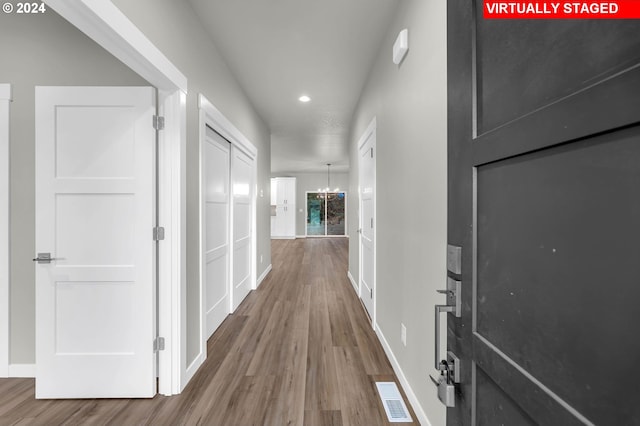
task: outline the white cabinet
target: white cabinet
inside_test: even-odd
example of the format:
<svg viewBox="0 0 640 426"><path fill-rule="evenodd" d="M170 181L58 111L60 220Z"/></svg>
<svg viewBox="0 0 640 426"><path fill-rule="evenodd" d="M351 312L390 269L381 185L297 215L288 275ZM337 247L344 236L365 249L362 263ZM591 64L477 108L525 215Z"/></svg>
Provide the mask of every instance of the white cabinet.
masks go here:
<svg viewBox="0 0 640 426"><path fill-rule="evenodd" d="M288 238L293 239L296 235L296 178L290 177L277 177L271 179L271 202L272 206L271 229L271 237L284 239Z"/></svg>

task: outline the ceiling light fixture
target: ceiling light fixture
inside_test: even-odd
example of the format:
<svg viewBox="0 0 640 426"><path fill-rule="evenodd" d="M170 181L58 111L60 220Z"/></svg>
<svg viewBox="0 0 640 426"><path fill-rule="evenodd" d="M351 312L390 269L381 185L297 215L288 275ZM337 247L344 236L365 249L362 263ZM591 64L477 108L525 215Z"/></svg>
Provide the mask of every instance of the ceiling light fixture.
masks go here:
<svg viewBox="0 0 640 426"><path fill-rule="evenodd" d="M327 187L323 189L324 188L318 188L317 192L322 193L327 193L331 192L330 175L330 171L331 163L327 163ZM339 191L339 187L337 187L332 191L338 193ZM324 195L322 195L318 194L317 198L324 198Z"/></svg>
<svg viewBox="0 0 640 426"><path fill-rule="evenodd" d="M329 163L327 163L327 186L325 192L329 192L330 190L330 168L331 164Z"/></svg>
<svg viewBox="0 0 640 426"><path fill-rule="evenodd" d="M311 99L310 97L306 95L303 95L299 97L299 101L305 103L310 101Z"/></svg>

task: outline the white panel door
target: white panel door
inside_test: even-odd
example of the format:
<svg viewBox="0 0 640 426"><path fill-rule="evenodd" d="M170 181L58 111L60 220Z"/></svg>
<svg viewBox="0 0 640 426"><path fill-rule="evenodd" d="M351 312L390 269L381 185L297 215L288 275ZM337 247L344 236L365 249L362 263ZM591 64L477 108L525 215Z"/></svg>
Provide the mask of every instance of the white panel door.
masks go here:
<svg viewBox="0 0 640 426"><path fill-rule="evenodd" d="M207 126L203 153L205 165L204 196L204 227L203 232L205 249L204 256L203 280L205 284L205 305L207 338L213 333L230 312L230 281L229 266L230 262L229 225L230 199L230 143Z"/></svg>
<svg viewBox="0 0 640 426"><path fill-rule="evenodd" d="M366 139L359 149L359 171L360 203L360 254L361 258L360 267L360 297L372 320L375 321L375 208L375 129Z"/></svg>
<svg viewBox="0 0 640 426"><path fill-rule="evenodd" d="M232 279L233 285L232 310L235 310L248 294L252 288L252 238L253 210L254 160L239 149L232 147L232 164L231 168L233 203L233 262Z"/></svg>
<svg viewBox="0 0 640 426"><path fill-rule="evenodd" d="M277 202L275 219L272 220L273 224L271 233L272 237L277 239L286 238L290 239L295 238L296 232L296 225L295 221L296 217L296 178L290 177L279 177L277 178L272 178L272 191L274 191L275 199Z"/></svg>
<svg viewBox="0 0 640 426"><path fill-rule="evenodd" d="M155 330L155 244L152 237L155 213L155 132L151 125L155 102L153 88L142 87L36 87L36 249L56 259L49 263L36 263L36 398L94 398L151 397L156 393L156 359L153 349Z"/></svg>
<svg viewBox="0 0 640 426"><path fill-rule="evenodd" d="M287 178L275 178L277 183L276 201L278 205L283 205L287 204L289 195L288 190L288 182Z"/></svg>
<svg viewBox="0 0 640 426"><path fill-rule="evenodd" d="M289 238L295 238L296 232L296 178L283 178L283 191L285 195L284 205L285 209L285 213L283 217L283 223L282 236Z"/></svg>

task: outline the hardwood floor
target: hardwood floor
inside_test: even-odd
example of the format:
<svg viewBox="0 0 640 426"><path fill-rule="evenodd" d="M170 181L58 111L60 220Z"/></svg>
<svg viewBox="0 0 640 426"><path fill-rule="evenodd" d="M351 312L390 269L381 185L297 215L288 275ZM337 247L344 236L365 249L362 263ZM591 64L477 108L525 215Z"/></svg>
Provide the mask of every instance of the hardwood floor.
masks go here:
<svg viewBox="0 0 640 426"><path fill-rule="evenodd" d="M159 396L146 400L34 400L34 379L0 379L0 425L275 425L331 426L336 425L384 425L388 423L375 386L376 381L398 381L347 278L348 239L310 239L274 240L272 244L272 271L257 291L252 291L235 313L229 316L208 342L208 358L181 395L169 397Z"/></svg>

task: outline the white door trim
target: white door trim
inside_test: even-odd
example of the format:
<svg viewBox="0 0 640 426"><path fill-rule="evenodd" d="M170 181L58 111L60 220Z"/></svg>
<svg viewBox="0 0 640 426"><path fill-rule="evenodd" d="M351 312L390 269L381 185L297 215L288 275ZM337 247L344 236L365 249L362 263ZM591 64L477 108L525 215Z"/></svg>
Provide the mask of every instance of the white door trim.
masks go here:
<svg viewBox="0 0 640 426"><path fill-rule="evenodd" d="M165 240L160 244L159 265L159 334L165 338L166 349L160 352L158 360L159 394L170 395L180 393L188 382L185 363L186 353L186 260L185 256L186 236L185 208L186 204L185 169L186 139L186 103L187 79L110 0L46 0L45 3L158 89L159 93L159 113L165 116L166 129L160 133L159 168L160 201L159 206L160 225L165 227Z"/></svg>
<svg viewBox="0 0 640 426"><path fill-rule="evenodd" d="M0 377L5 378L9 376L10 303L10 225L10 163L9 159L10 151L9 147L10 127L10 103L12 99L12 88L10 84L0 84L0 242L0 297Z"/></svg>
<svg viewBox="0 0 640 426"><path fill-rule="evenodd" d="M199 354L195 359L199 362L195 362L190 366L190 370L193 374L206 358L207 337L206 325L205 288L203 268L204 252L205 248L202 241L205 201L204 192L205 182L202 147L204 146L206 135L206 126L210 127L218 133L234 147L238 148L252 159L254 164L252 180L255 188L257 173L257 162L258 150L244 134L238 129L203 95L199 93L198 104L200 117L199 126L200 147L199 182L200 187L199 196L199 222L200 236L199 257L200 261L199 270L199 289L201 301L200 308L201 323L200 328L200 341ZM252 218L251 249L252 257L251 288L256 290L256 255L257 251L256 230L256 191L253 187L252 196ZM233 312L233 253L234 249L233 222L233 207L231 208L229 219L229 286L230 296L229 312ZM233 206L233 196L229 202Z"/></svg>
<svg viewBox="0 0 640 426"><path fill-rule="evenodd" d="M191 377L187 377L186 364L186 260L186 93L177 90L172 92L160 93L159 114L165 117L165 130L160 132L158 153L159 169L159 198L158 203L159 225L165 227L165 240L160 242L158 258L159 291L158 296L158 334L165 339L165 350L159 352L158 360L159 394L170 395L182 393Z"/></svg>
<svg viewBox="0 0 640 426"><path fill-rule="evenodd" d="M235 146L243 151L253 159L257 159L258 150L243 133L239 130L203 95L199 93L198 104L200 111L204 113L204 123L199 123L202 129L204 125L208 125Z"/></svg>
<svg viewBox="0 0 640 426"><path fill-rule="evenodd" d="M376 169L375 156L374 157L374 181L373 186L374 190L374 208L373 235L374 239L373 248L374 253L373 266L373 312L371 313L372 327L375 331L377 327L377 258L377 237L376 233L377 225ZM374 117L363 133L358 142L358 161L360 158L360 150L373 135L373 140L372 149L377 150L376 138L375 138L377 126L376 116ZM359 268L358 296L362 299L362 287L363 267L361 243L361 234L358 234ZM358 182L359 204L359 229L363 230L362 207L362 195L360 177L359 175ZM358 169L360 174L361 165L359 164Z"/></svg>
<svg viewBox="0 0 640 426"><path fill-rule="evenodd" d="M141 76L160 90L187 92L187 79L151 41L109 0L45 0L46 4L112 54Z"/></svg>

